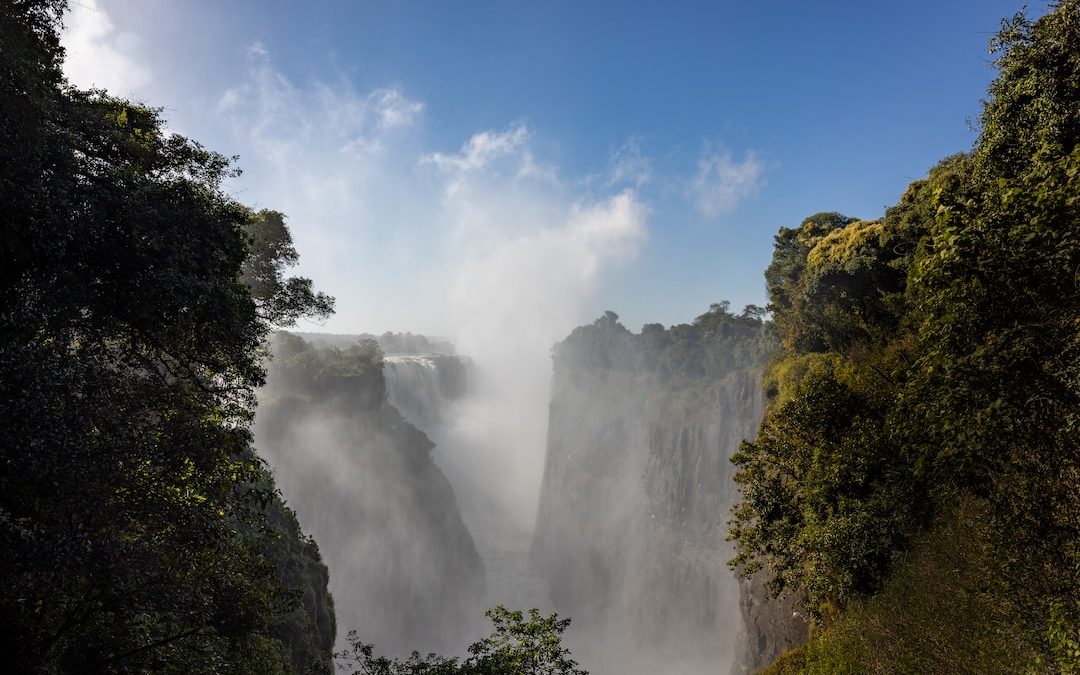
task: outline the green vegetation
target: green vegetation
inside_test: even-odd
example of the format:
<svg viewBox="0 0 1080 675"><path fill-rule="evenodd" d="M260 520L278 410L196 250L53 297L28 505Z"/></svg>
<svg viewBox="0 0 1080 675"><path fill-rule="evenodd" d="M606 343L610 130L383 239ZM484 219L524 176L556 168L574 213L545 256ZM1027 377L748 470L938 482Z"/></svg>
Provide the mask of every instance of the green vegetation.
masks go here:
<svg viewBox="0 0 1080 675"><path fill-rule="evenodd" d="M270 421L276 423L283 414L304 418L304 411L297 409L298 404L333 402L344 410L376 408L384 402L386 386L383 375L383 352L374 340L360 339L344 349L334 347L320 348L291 333L282 331L275 334L270 342L274 357L272 365L272 378L265 396L269 405L276 406L279 395L291 399L288 405L274 411ZM275 439L282 430L276 430Z"/></svg>
<svg viewBox="0 0 1080 675"><path fill-rule="evenodd" d="M860 221L832 213L813 215L796 228L781 230L767 278L775 326L784 348L767 373L768 410L759 437L735 457L744 494L730 527L739 552L733 563L747 573L767 568L774 591L801 593L817 634L809 644L779 660L769 672L1077 672L1076 646L1080 637L1080 368L1080 1L1064 0L1036 22L1014 16L991 44L999 71L984 108L980 138L972 152L943 160L878 221Z"/></svg>
<svg viewBox="0 0 1080 675"><path fill-rule="evenodd" d="M950 513L941 515L932 526L915 537L910 551L877 594L849 603L843 611L824 617L815 639L775 661L769 673L1008 673L1026 670L1022 664L1036 665L1039 658L1016 621L1016 607L1010 600L1004 574L1004 560L994 547L989 507L985 501L969 498L958 504Z"/></svg>
<svg viewBox="0 0 1080 675"><path fill-rule="evenodd" d="M250 444L255 389L263 382L263 346L270 329L308 314L327 315L333 301L312 291L310 281L283 276L297 257L279 213L250 211L220 190L231 162L183 137L164 133L159 111L96 91L74 90L63 81L57 28L66 3L59 0L11 0L0 11L0 200L4 205L0 282L0 544L0 661L9 672L73 672L280 673L328 669L334 630L324 568L314 543L303 537Z"/></svg>
<svg viewBox="0 0 1080 675"><path fill-rule="evenodd" d="M456 352L454 345L447 341L408 332L398 333L388 331L380 335L364 333L355 335L320 333L309 333L297 332L296 335L318 346L331 346L341 348L347 348L359 341L371 340L377 344L385 355L452 355Z"/></svg>
<svg viewBox="0 0 1080 675"><path fill-rule="evenodd" d="M764 309L749 305L738 315L729 311L730 304L726 301L714 304L691 324L682 324L666 329L660 324L645 324L639 334L632 333L618 322L618 315L610 311L589 325L578 327L563 341L556 345L553 353L557 371L561 369L571 372L586 369L646 373L674 386L701 380L719 380L737 370L760 366L775 349L776 341L770 323L763 321Z"/></svg>
<svg viewBox="0 0 1080 675"><path fill-rule="evenodd" d="M800 594L815 625L812 641L773 664L773 673L1080 672L1080 0L1063 0L1037 21L1014 16L991 44L999 72L983 109L980 138L971 152L945 158L878 220L822 212L779 232L767 277L772 323L754 306L736 315L723 302L687 325L628 332L611 312L562 342L554 356L567 371L610 370L687 390L763 362L781 345L765 376L769 407L759 435L734 457L743 494L730 526L742 572L768 571L774 591ZM0 11L0 180L4 233L0 240L0 661L13 672L327 673L336 624L319 548L303 534L252 446L251 424L270 332L306 315L327 317L334 302L285 272L298 261L283 214L242 206L220 188L233 171L230 160L165 129L160 111L97 91L76 90L63 81L58 31L65 0L7 0ZM560 642L568 621L496 608L489 613L496 629L462 660L431 656L389 661L355 638L351 658L357 674L450 673L581 673ZM283 335L283 385L346 405L368 392L373 411L384 399L380 345L370 339L346 350L311 350ZM428 467L430 446L419 431L400 428L416 440L405 459ZM385 336L395 350L445 349L418 336Z"/></svg>
<svg viewBox="0 0 1080 675"><path fill-rule="evenodd" d="M349 635L351 652L343 655L343 666L354 675L587 675L587 671L579 669L567 650L562 647L561 636L570 623L570 619L559 619L557 615L542 616L537 609L532 609L527 620L521 611L512 611L499 606L484 612L494 626L492 633L468 648L469 656L463 659L446 658L431 653L425 657L415 652L407 659L401 660L375 656L373 646L362 642L353 632Z"/></svg>

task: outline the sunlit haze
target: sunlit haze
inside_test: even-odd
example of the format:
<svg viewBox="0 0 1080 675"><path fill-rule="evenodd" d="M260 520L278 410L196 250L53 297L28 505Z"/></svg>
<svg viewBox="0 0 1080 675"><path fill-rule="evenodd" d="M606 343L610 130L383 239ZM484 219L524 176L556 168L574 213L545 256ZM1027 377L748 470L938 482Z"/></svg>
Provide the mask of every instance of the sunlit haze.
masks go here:
<svg viewBox="0 0 1080 675"><path fill-rule="evenodd" d="M762 277L777 229L823 209L874 218L943 155L970 147L973 121L991 74L986 40L1016 8L1011 2L768 4L717 2L661 6L644 3L340 3L78 0L67 18L65 73L80 86L96 85L161 106L171 128L237 160L244 173L230 188L245 203L286 213L301 256L299 272L339 299L337 315L316 329L339 333L405 330L453 337L470 327L477 304L495 305L497 314L511 324L539 314L555 336L609 308L630 325L688 322L711 303L726 298L735 307L766 303Z"/></svg>

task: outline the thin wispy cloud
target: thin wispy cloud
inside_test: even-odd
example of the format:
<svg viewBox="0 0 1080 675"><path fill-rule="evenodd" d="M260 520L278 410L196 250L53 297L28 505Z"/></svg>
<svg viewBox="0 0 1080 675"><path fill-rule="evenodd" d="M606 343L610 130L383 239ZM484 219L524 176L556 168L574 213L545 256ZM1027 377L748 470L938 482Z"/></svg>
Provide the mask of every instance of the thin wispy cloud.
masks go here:
<svg viewBox="0 0 1080 675"><path fill-rule="evenodd" d="M237 134L253 141L266 157L278 161L287 161L289 154L309 152L313 148L343 151L375 151L380 149L382 138L389 132L414 126L422 117L424 104L408 97L399 87L380 87L366 93L360 92L347 80L330 83L316 83L306 87L297 87L274 67L269 50L257 41L247 49L249 71L246 81L227 90L219 99L218 110L232 123Z"/></svg>
<svg viewBox="0 0 1080 675"><path fill-rule="evenodd" d="M690 185L690 192L697 210L707 218L714 219L732 212L744 201L758 192L764 184L763 178L766 166L753 151L747 152L741 161L736 161L728 151L714 149L707 146L698 161L697 172Z"/></svg>
<svg viewBox="0 0 1080 675"><path fill-rule="evenodd" d="M368 98L371 105L377 116L379 128L383 130L408 127L417 123L424 110L424 104L418 101L414 101L405 97L399 88L381 88L372 92Z"/></svg>
<svg viewBox="0 0 1080 675"><path fill-rule="evenodd" d="M474 171L483 168L496 159L512 154L525 147L529 137L529 131L524 124L519 123L505 131L484 131L474 134L462 147L459 153L447 154L436 152L425 155L421 160L421 164L430 164L445 170L454 170L462 172Z"/></svg>
<svg viewBox="0 0 1080 675"><path fill-rule="evenodd" d="M631 185L639 189L652 179L652 163L642 152L640 140L632 137L622 144L613 155L611 173L608 183L612 185Z"/></svg>
<svg viewBox="0 0 1080 675"><path fill-rule="evenodd" d="M553 167L544 165L536 160L531 144L532 138L530 129L521 121L504 130L488 130L475 133L463 145L458 153L430 152L419 159L419 166L434 166L451 179L447 182L447 192L452 193L462 188L465 178L470 174L499 166L501 170L510 172L518 179L539 179L555 184L559 179L557 170Z"/></svg>

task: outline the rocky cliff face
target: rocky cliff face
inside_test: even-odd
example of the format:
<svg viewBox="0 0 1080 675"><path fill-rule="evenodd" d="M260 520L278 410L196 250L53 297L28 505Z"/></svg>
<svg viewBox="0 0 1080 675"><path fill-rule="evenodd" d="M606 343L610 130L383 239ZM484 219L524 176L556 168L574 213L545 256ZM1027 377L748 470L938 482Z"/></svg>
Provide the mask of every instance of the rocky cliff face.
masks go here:
<svg viewBox="0 0 1080 675"><path fill-rule="evenodd" d="M473 541L462 522L452 488L431 457L432 442L389 403L380 356L362 348L352 350L316 349L291 336L279 340L255 425L256 441L260 454L269 460L281 489L306 530L315 537L330 571L330 588L335 600L339 640L351 629L383 653L406 653L412 649L448 651L459 647L479 612L484 586L483 567Z"/></svg>
<svg viewBox="0 0 1080 675"><path fill-rule="evenodd" d="M764 572L760 572L748 579L740 579L740 593L739 602L745 633L740 645L733 673L759 673L782 653L805 643L808 638L808 628L796 595L790 595L780 599L774 598L766 588Z"/></svg>
<svg viewBox="0 0 1080 675"><path fill-rule="evenodd" d="M579 621L585 631L598 630L640 652L633 660L677 661L694 670L695 663L714 671L719 662L732 663L740 626L738 581L725 564L732 554L725 537L727 515L735 493L728 459L743 438L753 435L762 411L759 376L753 372L739 372L717 383L679 390L658 389L648 378L611 374L556 378L550 416L547 465L533 553L538 568L548 580L555 608Z"/></svg>
<svg viewBox="0 0 1080 675"><path fill-rule="evenodd" d="M609 316L577 332L557 347L544 480L532 553L535 564L549 584L555 609L574 618L581 644L570 645L596 673L715 673L760 667L759 646L769 652L778 643L771 630L784 627L770 613L789 611L754 593L755 583L740 582L726 564L733 552L726 538L726 524L737 495L730 458L744 439L755 437L764 408L759 358L712 370L685 368L685 364L710 355L693 329L628 333ZM670 372L680 366L691 375Z"/></svg>
<svg viewBox="0 0 1080 675"><path fill-rule="evenodd" d="M505 476L500 474L495 463L516 449L499 441L517 438L529 432L514 426L506 437L492 432L492 428L506 427L506 420L497 418L503 410L502 401L483 386L470 358L453 355L416 354L387 356L383 362L389 402L409 421L427 434L437 445L433 456L455 488L462 518L474 540L484 565L487 585L486 595L477 599L485 609L498 605L519 609L536 608L550 612L547 587L530 565L529 551L532 535L531 527L525 528L506 500ZM474 636L478 637L487 633L490 627L477 612ZM519 493L513 496L519 499L527 497Z"/></svg>

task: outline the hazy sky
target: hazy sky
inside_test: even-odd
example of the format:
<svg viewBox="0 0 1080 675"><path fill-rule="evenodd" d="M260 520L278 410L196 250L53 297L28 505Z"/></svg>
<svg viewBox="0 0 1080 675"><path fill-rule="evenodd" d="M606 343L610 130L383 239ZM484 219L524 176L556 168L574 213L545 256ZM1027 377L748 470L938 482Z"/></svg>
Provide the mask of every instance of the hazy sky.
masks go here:
<svg viewBox="0 0 1080 675"><path fill-rule="evenodd" d="M95 84L163 108L170 127L238 160L245 174L228 188L243 202L286 212L302 258L300 272L338 298L339 314L319 329L340 332L408 330L453 336L513 324L550 325L552 337L611 308L634 330L646 321L687 322L716 300L765 304L763 273L776 231L822 209L875 218L938 159L971 146L973 123L992 72L985 45L1003 18L1020 8L1017 2L718 2L705 3L553 2L341 2L178 0L73 0L65 37L73 83ZM1032 2L1031 13L1043 13L1045 2Z"/></svg>

